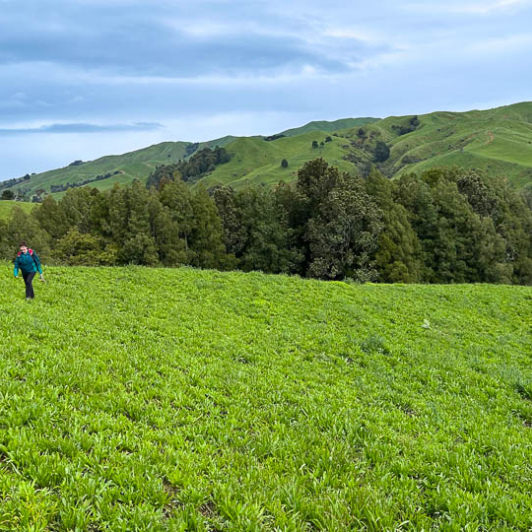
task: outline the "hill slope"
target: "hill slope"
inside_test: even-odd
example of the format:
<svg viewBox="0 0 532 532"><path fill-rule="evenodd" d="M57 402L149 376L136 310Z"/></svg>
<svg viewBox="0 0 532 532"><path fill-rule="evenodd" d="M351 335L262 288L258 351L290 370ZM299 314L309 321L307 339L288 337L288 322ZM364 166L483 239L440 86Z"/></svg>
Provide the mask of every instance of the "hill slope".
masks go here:
<svg viewBox="0 0 532 532"><path fill-rule="evenodd" d="M116 183L130 183L135 179L145 180L152 171L159 165L174 163L189 156L187 150L218 146L222 147L231 142L235 137L230 136L194 145L188 142L168 142L156 145L140 150L121 155L107 156L78 165L74 163L64 168L49 171L31 176L30 181L26 181L10 188L14 190L26 190L29 196L41 188L50 193L54 185L76 184L88 180L93 181L89 184L102 190L111 188ZM97 181L98 176L105 178Z"/></svg>
<svg viewBox="0 0 532 532"><path fill-rule="evenodd" d="M341 130L348 129L373 123L378 122L379 118L364 117L362 118L347 118L334 121L314 121L309 123L302 127L294 128L281 132L282 135L289 136L294 136L305 133L314 132L335 132Z"/></svg>
<svg viewBox="0 0 532 532"><path fill-rule="evenodd" d="M391 146L391 158L385 165L388 175L397 175L406 171L420 171L438 166L455 166L481 169L489 175L504 176L519 186L532 183L532 102L528 102L486 111L474 111L463 113L433 113L419 117L420 124L413 132L399 136L392 126L408 123L404 118L389 117L370 127L369 130L377 131Z"/></svg>
<svg viewBox="0 0 532 532"><path fill-rule="evenodd" d="M20 202L5 200L0 200L0 219L7 219L11 217L11 214L14 207L17 206L21 208L26 212L30 212L35 207L35 203Z"/></svg>
<svg viewBox="0 0 532 532"><path fill-rule="evenodd" d="M530 306L531 289L505 286L356 286L258 274L220 273L187 269L154 271L146 268L44 268L48 283L36 285L37 299L28 305L7 264L0 267L0 280L7 289L0 291L0 388L0 479L2 527L7 530L309 530L345 530L442 529L528 529L532 527L530 480L532 407L531 341L529 316L521 310Z"/></svg>
<svg viewBox="0 0 532 532"><path fill-rule="evenodd" d="M286 181L294 180L298 170L305 162L318 156L346 171L366 174L374 163L377 143L384 142L391 149L389 159L378 166L387 176L392 177L411 171L416 172L439 166L455 166L480 169L491 175L506 177L518 186L532 185L532 101L485 111L473 111L462 113L439 112L418 116L415 127L411 127L412 116L387 118L380 120L370 118L356 119L344 119L334 122L315 122L284 132L285 137L267 142L263 137L229 137L201 144L200 147L218 145L226 148L233 158L230 162L219 166L203 179L208 186L218 183L230 184L237 187L250 183L275 183L282 179ZM105 157L99 160L35 175L12 188L26 190L30 195L41 189L50 192L52 186L94 180L99 176L105 179L89 183L101 189L111 188L115 183L127 183L136 178L144 180L157 165L173 163L186 157L190 143L179 142L162 144L120 156ZM283 169L280 162L287 159L288 167ZM314 140L318 146L312 147Z"/></svg>

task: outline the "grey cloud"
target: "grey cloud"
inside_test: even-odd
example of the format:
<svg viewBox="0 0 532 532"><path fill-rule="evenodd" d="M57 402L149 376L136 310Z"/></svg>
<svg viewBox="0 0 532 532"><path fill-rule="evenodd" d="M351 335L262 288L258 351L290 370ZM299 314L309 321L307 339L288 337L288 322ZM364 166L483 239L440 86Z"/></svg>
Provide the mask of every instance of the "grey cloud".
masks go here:
<svg viewBox="0 0 532 532"><path fill-rule="evenodd" d="M152 131L164 128L163 124L144 122L129 124L116 124L104 125L85 123L61 123L51 124L33 128L0 128L0 135L43 134L48 134L52 133L59 134L86 133L120 132L131 131Z"/></svg>
<svg viewBox="0 0 532 532"><path fill-rule="evenodd" d="M164 4L144 6L137 6L133 9L114 5L62 4L62 9L46 9L47 1L41 5L31 2L25 6L10 4L0 21L0 64L46 61L71 65L87 69L99 69L130 75L162 75L195 76L218 72L255 74L267 71L304 65L311 65L324 71L339 72L347 70L349 65L379 51L364 43L350 40L331 39L312 44L312 26L299 20L283 19L280 15L269 11L261 4L236 4L228 14L228 6L210 2L202 3L202 17L188 7ZM230 30L224 35L212 35L192 36L187 30L192 19L198 25L216 23L226 24ZM330 53L331 48L342 51L336 57Z"/></svg>

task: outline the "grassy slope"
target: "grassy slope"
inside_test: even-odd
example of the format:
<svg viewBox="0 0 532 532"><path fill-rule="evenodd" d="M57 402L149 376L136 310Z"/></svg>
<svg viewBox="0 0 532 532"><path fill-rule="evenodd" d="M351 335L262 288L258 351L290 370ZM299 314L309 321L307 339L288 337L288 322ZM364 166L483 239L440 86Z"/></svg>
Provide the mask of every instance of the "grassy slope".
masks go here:
<svg viewBox="0 0 532 532"><path fill-rule="evenodd" d="M103 190L109 189L116 183L129 183L135 179L144 180L158 165L174 163L186 157L186 147L190 144L186 142L167 142L121 155L107 156L84 164L80 166L71 166L46 172L32 176L30 183L32 193L42 187L49 192L51 185L64 184L68 182L74 183L116 171L120 171L121 173L108 179L88 184ZM200 149L207 146L224 146L235 138L230 136L200 144ZM28 187L28 182L20 185L24 188ZM16 189L20 187L12 187Z"/></svg>
<svg viewBox="0 0 532 532"><path fill-rule="evenodd" d="M225 148L233 156L229 162L217 167L213 173L201 180L207 187L217 183L228 184L237 187L249 184L274 184L282 180L289 182L296 179L298 169L306 162L316 157L322 157L332 164L343 170L350 172L354 171L354 165L343 158L350 151L344 146L346 140L332 136L332 141L325 144L323 148L312 149L313 139L319 143L325 140L327 133L314 131L301 134L294 137L281 138L275 141L267 142L259 138L239 138ZM289 164L288 168L281 168L281 162L285 158Z"/></svg>
<svg viewBox="0 0 532 532"><path fill-rule="evenodd" d="M29 305L24 299L22 282L12 280L9 265L1 268L0 327L0 529L5 530L277 530L430 529L463 530L532 528L530 480L532 413L531 324L528 309L532 298L531 288L498 286L353 286L266 275L134 268L90 269L45 268L48 283L36 285L37 299Z"/></svg>
<svg viewBox="0 0 532 532"><path fill-rule="evenodd" d="M485 111L473 111L465 113L434 113L420 117L421 125L415 132L399 137L391 136L391 124L401 123L401 118L390 117L378 124L379 129L392 145L392 151L388 168L389 174L396 175L406 171L420 171L438 166L455 166L482 169L489 174L506 177L519 186L532 183L532 103L524 103ZM404 165L402 159L406 155L421 161L416 163Z"/></svg>
<svg viewBox="0 0 532 532"><path fill-rule="evenodd" d="M312 132L335 132L341 130L357 127L380 121L376 118L366 117L360 118L347 118L329 122L330 121L314 121L309 123L304 126L287 130L281 133L287 136L294 136L305 133Z"/></svg>
<svg viewBox="0 0 532 532"><path fill-rule="evenodd" d="M237 187L250 183L276 183L280 180L290 181L295 179L298 169L305 162L319 155L346 171L365 171L372 160L376 140L385 140L391 147L391 157L381 168L390 177L409 171L419 171L438 166L454 166L483 169L487 174L506 177L518 186L532 185L532 101L490 110L461 113L439 112L420 116L420 125L417 130L407 135L397 136L391 126L401 124L406 125L410 117L390 117L376 122L372 119L344 119L334 122L316 122L285 132L289 137L267 143L259 137L226 138L209 143L225 146L233 156L233 160L219 167L203 180L207 186L217 183L231 184ZM127 183L135 178L144 179L158 165L176 161L184 156L187 143L164 143L122 156L106 157L82 166L56 170L33 176L31 181L32 189L44 188L48 191L51 184L80 181L101 174L118 170L124 173L91 185L103 189L112 187L116 182ZM340 132L341 138L336 137L322 149L311 149L312 140L320 142L334 132ZM369 138L361 142L357 135L361 124ZM289 168L283 170L279 164L283 158L289 160ZM348 155L357 161L356 165L343 159ZM405 157L409 157L411 162L405 165Z"/></svg>
<svg viewBox="0 0 532 532"><path fill-rule="evenodd" d="M33 203L19 202L4 200L0 200L0 219L8 219L11 215L11 213L14 207L17 206L21 207L24 211L29 212L33 209L36 204Z"/></svg>

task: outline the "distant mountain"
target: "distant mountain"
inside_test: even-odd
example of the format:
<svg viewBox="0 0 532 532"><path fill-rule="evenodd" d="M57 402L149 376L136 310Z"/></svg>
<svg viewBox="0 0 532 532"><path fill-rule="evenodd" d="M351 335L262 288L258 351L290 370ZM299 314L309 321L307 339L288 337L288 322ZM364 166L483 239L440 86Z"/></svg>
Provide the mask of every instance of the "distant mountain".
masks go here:
<svg viewBox="0 0 532 532"><path fill-rule="evenodd" d="M440 166L454 166L479 169L491 175L504 177L518 186L532 185L532 101L488 110L459 113L443 112L376 119L372 118L344 119L333 122L312 122L300 128L291 129L270 137L227 137L199 144L183 142L167 142L122 155L105 157L91 162L75 162L68 167L37 174L10 187L30 195L40 190L50 192L67 184L76 185L86 184L102 189L108 189L116 183L127 183L135 179L145 180L156 167L186 159L204 147L223 146L232 157L229 162L217 166L212 172L201 179L206 185L227 184L237 187L252 183L274 184L281 180L289 182L296 178L298 169L307 161L320 156L342 170L365 175L374 164L386 175L391 178L406 172L417 172Z"/></svg>

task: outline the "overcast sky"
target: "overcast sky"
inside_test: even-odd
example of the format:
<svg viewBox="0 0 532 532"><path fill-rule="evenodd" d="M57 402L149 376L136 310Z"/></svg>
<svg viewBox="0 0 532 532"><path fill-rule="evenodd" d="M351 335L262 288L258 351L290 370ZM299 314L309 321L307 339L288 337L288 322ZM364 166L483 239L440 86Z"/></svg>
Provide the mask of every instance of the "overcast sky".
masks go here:
<svg viewBox="0 0 532 532"><path fill-rule="evenodd" d="M270 134L314 120L364 116L380 117L445 110L483 109L532 99L532 0L361 1L355 0L154 0L0 0L0 180L63 166L76 159L90 160L106 154L121 153L168 140L201 141L231 135Z"/></svg>

